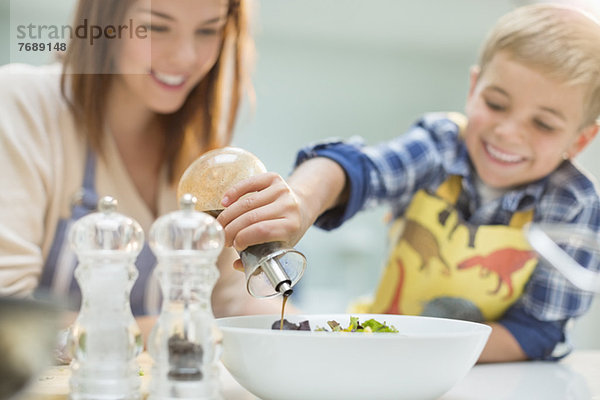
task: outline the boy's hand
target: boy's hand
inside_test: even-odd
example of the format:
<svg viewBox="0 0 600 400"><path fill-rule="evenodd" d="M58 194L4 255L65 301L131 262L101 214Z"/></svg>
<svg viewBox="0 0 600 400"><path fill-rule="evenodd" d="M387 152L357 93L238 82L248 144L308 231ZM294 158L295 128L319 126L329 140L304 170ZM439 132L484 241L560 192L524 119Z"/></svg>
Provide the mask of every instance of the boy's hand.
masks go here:
<svg viewBox="0 0 600 400"><path fill-rule="evenodd" d="M225 246L232 246L240 252L249 246L262 243L280 241L291 247L295 245L309 228L313 222L304 211L305 205L302 198L294 192L282 177L275 173L264 173L241 181L225 193L222 204L225 208L216 219L225 228ZM237 269L242 269L240 259L233 265Z"/></svg>

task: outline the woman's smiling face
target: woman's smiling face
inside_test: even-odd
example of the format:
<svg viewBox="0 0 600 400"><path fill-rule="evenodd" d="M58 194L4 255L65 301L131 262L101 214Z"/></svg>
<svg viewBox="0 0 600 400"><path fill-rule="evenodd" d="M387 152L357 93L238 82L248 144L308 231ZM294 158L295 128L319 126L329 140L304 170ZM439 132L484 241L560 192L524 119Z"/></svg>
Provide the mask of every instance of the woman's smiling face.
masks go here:
<svg viewBox="0 0 600 400"><path fill-rule="evenodd" d="M214 65L219 56L228 9L228 0L139 0L133 4L126 17L126 21L132 20L134 27L145 27L148 34L122 38L117 59L118 84L122 85L135 99L143 104L150 110L157 113L172 113L181 108L190 92L202 79Z"/></svg>
<svg viewBox="0 0 600 400"><path fill-rule="evenodd" d="M535 181L549 174L567 157L573 157L582 147L582 141L587 137L581 127L585 91L583 87L570 85L552 78L536 69L527 66L512 59L504 52L498 52L482 73L475 69L471 72L471 85L467 101L466 110L469 121L465 134L466 145L472 162L480 178L491 187L508 188Z"/></svg>

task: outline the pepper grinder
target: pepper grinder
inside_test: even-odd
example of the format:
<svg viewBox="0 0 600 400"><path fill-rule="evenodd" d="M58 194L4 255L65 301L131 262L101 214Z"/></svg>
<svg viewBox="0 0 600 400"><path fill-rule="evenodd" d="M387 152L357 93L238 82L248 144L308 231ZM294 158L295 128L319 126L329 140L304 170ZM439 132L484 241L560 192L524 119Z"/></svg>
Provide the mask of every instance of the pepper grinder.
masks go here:
<svg viewBox="0 0 600 400"><path fill-rule="evenodd" d="M186 194L180 198L180 210L162 216L152 225L149 235L150 246L158 259L156 271L162 289L163 297L161 312L149 338L148 350L154 362L150 387L149 400L170 399L195 399L212 400L221 399L218 366L217 362L220 356L220 336L211 307L211 295L219 275L216 263L224 244L224 233L222 227L212 216L194 210L196 200L192 195Z"/></svg>
<svg viewBox="0 0 600 400"><path fill-rule="evenodd" d="M197 197L196 209L210 214L216 217L223 209L221 201L226 191L238 182L258 174L266 172L264 164L253 154L245 150L234 147L226 147L207 152L194 161L184 172L180 180L178 188L178 197L190 193ZM264 298L282 295L286 297L293 293L293 288L301 278L306 268L306 259L302 253L279 242L272 242L251 246L240 252L240 257L243 264L246 277L246 289L253 297Z"/></svg>
<svg viewBox="0 0 600 400"><path fill-rule="evenodd" d="M141 334L132 313L129 299L131 289L138 275L134 262L144 244L144 234L139 224L132 219L116 212L117 200L107 196L100 199L97 212L87 215L75 222L69 234L69 240L77 255L79 263L75 271L75 276L81 288L82 296L81 308L77 318L70 330L69 343L73 357L71 365L70 396L73 400L102 399L140 399L140 387L139 366L136 359L143 347Z"/></svg>

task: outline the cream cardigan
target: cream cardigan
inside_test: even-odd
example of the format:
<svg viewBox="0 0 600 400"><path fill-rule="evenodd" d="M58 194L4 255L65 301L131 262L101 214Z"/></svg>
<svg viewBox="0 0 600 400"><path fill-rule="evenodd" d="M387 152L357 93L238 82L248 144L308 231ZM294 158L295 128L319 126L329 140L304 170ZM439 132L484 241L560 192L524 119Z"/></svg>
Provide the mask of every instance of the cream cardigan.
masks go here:
<svg viewBox="0 0 600 400"><path fill-rule="evenodd" d="M81 135L76 131L73 117L60 91L61 65L37 67L19 64L11 64L0 68L0 296L28 295L37 287L44 261L50 249L58 220L69 217L71 203L81 186L84 170L86 147ZM155 217L137 192L123 163L112 137L108 134L105 140L105 157L97 159L96 174L96 189L99 196L110 195L118 199L118 211L133 218L139 222L147 235ZM242 275L231 267L235 253L229 249L223 252L220 262L221 277L212 299L216 316L260 312L274 312L278 309L277 302L256 301L246 294ZM169 185L166 178L166 168L163 169L159 187L158 212L162 215L177 208L175 187Z"/></svg>

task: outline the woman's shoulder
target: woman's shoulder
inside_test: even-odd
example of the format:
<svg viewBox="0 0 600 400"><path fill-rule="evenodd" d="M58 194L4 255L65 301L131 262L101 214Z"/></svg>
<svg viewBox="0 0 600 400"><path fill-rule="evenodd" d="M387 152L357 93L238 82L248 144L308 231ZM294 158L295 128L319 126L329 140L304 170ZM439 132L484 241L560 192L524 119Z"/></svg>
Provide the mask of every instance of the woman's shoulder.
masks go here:
<svg viewBox="0 0 600 400"><path fill-rule="evenodd" d="M13 63L0 66L0 79L4 85L5 84L9 86L18 87L24 84L28 84L32 85L39 84L51 84L55 82L59 82L62 72L62 67L60 63L56 63L38 66L34 65L18 63Z"/></svg>
<svg viewBox="0 0 600 400"><path fill-rule="evenodd" d="M0 135L5 144L5 151L21 155L26 158L45 159L77 139L71 111L62 95L60 85L62 70L61 65L34 66L21 64L10 64L0 67L0 108L2 112L0 116Z"/></svg>
<svg viewBox="0 0 600 400"><path fill-rule="evenodd" d="M64 101L61 94L60 84L62 73L62 69L60 64L55 64L40 66L36 66L24 64L7 64L0 67L0 87L2 87L2 91L0 91L0 103L3 108L10 108L11 104L24 105L28 107L44 106L46 102L48 106L54 104L64 106Z"/></svg>

